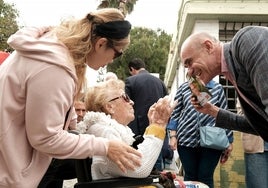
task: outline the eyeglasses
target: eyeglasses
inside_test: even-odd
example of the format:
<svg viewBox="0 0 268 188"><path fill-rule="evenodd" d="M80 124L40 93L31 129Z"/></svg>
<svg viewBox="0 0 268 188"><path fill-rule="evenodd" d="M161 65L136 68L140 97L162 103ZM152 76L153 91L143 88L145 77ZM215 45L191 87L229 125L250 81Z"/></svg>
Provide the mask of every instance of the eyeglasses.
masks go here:
<svg viewBox="0 0 268 188"><path fill-rule="evenodd" d="M127 94L123 93L121 96L114 98L108 101L109 102L122 98L125 102L129 103L131 100Z"/></svg>
<svg viewBox="0 0 268 188"><path fill-rule="evenodd" d="M113 46L110 47L114 50L114 55L113 59L115 59L119 57L124 53L122 52L120 52Z"/></svg>
<svg viewBox="0 0 268 188"><path fill-rule="evenodd" d="M112 41L109 39L108 40L108 47L112 48L114 52L114 55L113 59L115 59L119 57L123 54L123 51L121 51L121 52L117 50L114 46Z"/></svg>

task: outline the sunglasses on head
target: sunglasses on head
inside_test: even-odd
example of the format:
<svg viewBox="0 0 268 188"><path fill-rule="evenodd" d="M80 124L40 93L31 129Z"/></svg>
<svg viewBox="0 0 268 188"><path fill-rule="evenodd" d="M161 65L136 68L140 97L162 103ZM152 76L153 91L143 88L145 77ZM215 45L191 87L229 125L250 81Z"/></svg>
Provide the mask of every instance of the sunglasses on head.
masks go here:
<svg viewBox="0 0 268 188"><path fill-rule="evenodd" d="M130 99L131 100L127 94L124 93L118 97L116 97L108 101L109 102L122 98L124 101L128 103L129 101L130 103Z"/></svg>

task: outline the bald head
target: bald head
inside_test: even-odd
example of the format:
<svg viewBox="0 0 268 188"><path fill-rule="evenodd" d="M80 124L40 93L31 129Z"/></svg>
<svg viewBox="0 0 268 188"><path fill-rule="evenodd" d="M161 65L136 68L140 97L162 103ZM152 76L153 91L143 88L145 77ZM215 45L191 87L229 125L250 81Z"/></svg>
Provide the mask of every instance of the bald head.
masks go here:
<svg viewBox="0 0 268 188"><path fill-rule="evenodd" d="M185 68L189 68L187 73L191 76L194 75L200 77L203 82L206 83L214 77L221 72L221 56L222 48L220 42L213 37L209 34L204 32L199 32L201 33L196 33L191 35L186 39L182 45L181 49L180 58L181 56L181 61Z"/></svg>
<svg viewBox="0 0 268 188"><path fill-rule="evenodd" d="M204 41L208 41L207 40L214 42L217 42L217 39L209 34L205 32L199 32L191 35L184 41L181 47L181 55L182 57L182 53L187 49L188 50L195 51L199 51L204 43Z"/></svg>

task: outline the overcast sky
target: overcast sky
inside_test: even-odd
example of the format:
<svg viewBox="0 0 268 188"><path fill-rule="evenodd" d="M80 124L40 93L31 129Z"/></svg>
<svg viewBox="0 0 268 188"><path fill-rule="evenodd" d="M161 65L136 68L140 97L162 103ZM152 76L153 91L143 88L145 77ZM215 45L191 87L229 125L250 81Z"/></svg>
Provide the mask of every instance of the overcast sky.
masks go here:
<svg viewBox="0 0 268 188"><path fill-rule="evenodd" d="M73 16L77 18L83 17L92 10L95 10L100 1L97 0L3 0L6 2L15 4L15 8L19 11L20 15L19 23L23 26L33 26L54 25L58 24L62 18ZM179 0L138 0L131 15L127 16L127 20L131 22L133 26L138 26L150 28L154 30L158 28L164 29L167 33L172 34L176 27L178 11L179 7Z"/></svg>
<svg viewBox="0 0 268 188"><path fill-rule="evenodd" d="M77 18L82 18L89 12L96 9L100 1L98 0L3 0L6 2L14 4L16 9L19 11L20 16L19 20L20 26L34 26L55 25L59 24L60 20L67 17L73 16ZM134 27L137 26L149 28L156 30L158 28L165 30L168 34L172 34L176 28L178 11L180 2L179 0L138 0L131 15L128 15L126 19L129 20ZM89 81L89 85L94 84L96 80L97 74L94 70L89 69L87 78L90 77Z"/></svg>

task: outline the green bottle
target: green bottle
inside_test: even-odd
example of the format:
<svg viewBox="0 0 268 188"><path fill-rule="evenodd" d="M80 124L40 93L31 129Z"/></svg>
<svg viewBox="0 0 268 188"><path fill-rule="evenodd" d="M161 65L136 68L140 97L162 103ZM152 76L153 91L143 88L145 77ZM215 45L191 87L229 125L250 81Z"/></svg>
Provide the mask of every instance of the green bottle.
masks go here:
<svg viewBox="0 0 268 188"><path fill-rule="evenodd" d="M188 80L189 86L191 90L193 96L199 103L202 106L207 102L209 101L212 95L209 91L207 87L205 85L198 77L194 76L190 76L187 74L186 76Z"/></svg>

